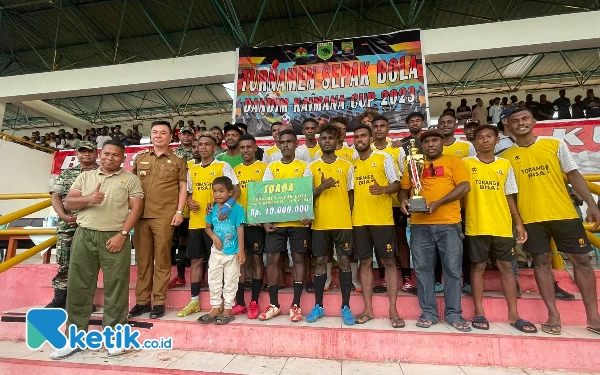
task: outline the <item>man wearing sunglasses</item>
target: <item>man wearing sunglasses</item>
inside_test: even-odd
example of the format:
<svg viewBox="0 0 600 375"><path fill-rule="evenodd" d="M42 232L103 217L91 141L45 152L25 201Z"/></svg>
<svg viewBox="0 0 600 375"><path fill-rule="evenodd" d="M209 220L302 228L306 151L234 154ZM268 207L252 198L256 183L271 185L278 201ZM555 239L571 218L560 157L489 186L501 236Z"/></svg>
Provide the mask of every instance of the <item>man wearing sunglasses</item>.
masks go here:
<svg viewBox="0 0 600 375"><path fill-rule="evenodd" d="M421 180L422 189L420 195L425 198L429 212L423 213L414 212L411 216L411 244L412 257L417 280L417 294L422 312L416 324L421 328L428 328L439 321L434 289L435 285L434 271L436 260L436 248L440 255L444 278L444 293L445 305L444 318L459 331L467 332L472 329L462 316L461 297L461 279L463 250L462 241L463 236L461 226L460 201L470 190L469 178L464 164L459 157L442 154L444 146L443 141L444 135L436 129L425 131L420 137L425 157L424 170ZM409 203L409 193L413 183L409 168L405 168L401 181L401 190L400 194L401 210L408 215Z"/></svg>

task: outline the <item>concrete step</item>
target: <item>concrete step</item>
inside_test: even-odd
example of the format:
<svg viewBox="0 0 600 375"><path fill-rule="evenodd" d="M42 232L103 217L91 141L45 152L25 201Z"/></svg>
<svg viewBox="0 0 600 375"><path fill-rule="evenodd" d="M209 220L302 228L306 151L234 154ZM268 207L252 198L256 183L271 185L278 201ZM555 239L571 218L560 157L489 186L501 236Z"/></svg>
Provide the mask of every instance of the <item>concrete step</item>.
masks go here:
<svg viewBox="0 0 600 375"><path fill-rule="evenodd" d="M459 366L388 362L370 362L351 360L318 359L294 357L275 357L176 350L164 351L133 351L117 357L108 357L104 351L88 351L76 354L64 361L52 361L48 359L51 349L43 348L35 352L28 350L23 342L6 342L0 342L0 364L3 374L20 375L25 373L46 374L80 375L82 371L97 374L131 374L146 375L157 374L186 375L195 374L204 375L208 374L275 375L357 375L361 374L398 375L446 374L473 375L489 374L498 375L533 375L550 374L544 370L494 367ZM551 374L570 375L583 374L553 369Z"/></svg>
<svg viewBox="0 0 600 375"><path fill-rule="evenodd" d="M460 333L444 321L427 329L416 328L414 320L407 320L405 329L393 329L387 319L376 319L363 325L344 326L339 317L325 317L312 324L306 322L292 323L285 314L266 322L251 320L239 315L235 321L225 326L201 325L195 321L201 314L194 314L185 318L178 318L175 311L169 311L163 319L151 320L145 316L129 320L139 330L141 339L172 337L174 350L160 355L165 364L172 362L181 351L201 351L231 355L257 355L275 357L297 357L317 359L351 360L463 366L491 366L581 371L591 372L600 370L600 357L596 355L600 344L600 336L587 331L585 327L563 325L562 336L552 336L539 332L535 334L524 334L514 329L507 323L492 323L489 331L474 330L469 333ZM25 341L24 312L12 311L2 315L0 321L0 341ZM99 351L91 357L85 358L83 364L111 364L119 358L106 360ZM29 359L42 361L51 366L57 366L56 362L48 364L49 350L28 355ZM90 329L101 329L101 312L92 316ZM201 372L206 361L196 363ZM148 368L153 366L150 361L140 364ZM248 369L256 364L247 362ZM215 354L215 359L222 356Z"/></svg>

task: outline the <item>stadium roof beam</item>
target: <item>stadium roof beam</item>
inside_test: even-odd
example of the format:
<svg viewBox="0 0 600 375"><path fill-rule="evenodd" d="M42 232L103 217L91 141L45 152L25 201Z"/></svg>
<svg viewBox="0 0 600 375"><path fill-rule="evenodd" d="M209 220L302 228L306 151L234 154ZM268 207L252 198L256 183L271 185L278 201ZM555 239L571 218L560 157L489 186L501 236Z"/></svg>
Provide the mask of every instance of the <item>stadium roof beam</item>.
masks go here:
<svg viewBox="0 0 600 375"><path fill-rule="evenodd" d="M112 64L116 64L117 55L119 47L120 38L126 12L127 4L127 0L123 0L123 3L121 12L118 26L117 31L115 38L113 57Z"/></svg>
<svg viewBox="0 0 600 375"><path fill-rule="evenodd" d="M216 11L221 22L225 27L225 29L232 33L232 37L236 45L245 46L243 45L248 45L244 34L242 29L236 25L234 25L223 8L220 4L218 0L211 0L211 2ZM227 29L227 25L229 26L229 30Z"/></svg>
<svg viewBox="0 0 600 375"><path fill-rule="evenodd" d="M168 36L162 27L156 19L153 14L147 6L146 0L136 0L137 4L138 4L153 27L158 33L161 38L165 44L169 49L172 52L173 56L177 56L177 53L172 45L171 41L170 41Z"/></svg>

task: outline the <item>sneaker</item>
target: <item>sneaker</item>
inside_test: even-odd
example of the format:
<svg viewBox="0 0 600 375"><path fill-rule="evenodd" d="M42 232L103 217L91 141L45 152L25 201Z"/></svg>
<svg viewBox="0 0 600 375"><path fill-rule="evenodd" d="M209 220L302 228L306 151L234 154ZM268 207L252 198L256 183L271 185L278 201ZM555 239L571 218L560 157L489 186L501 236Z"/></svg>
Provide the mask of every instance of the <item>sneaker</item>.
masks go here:
<svg viewBox="0 0 600 375"><path fill-rule="evenodd" d="M307 293L315 293L315 287L313 282L307 282L305 288Z"/></svg>
<svg viewBox="0 0 600 375"><path fill-rule="evenodd" d="M67 358L76 353L83 351L81 348L77 347L74 349L72 349L68 346L66 346L62 348L57 350L50 354L50 358L54 360L59 360Z"/></svg>
<svg viewBox="0 0 600 375"><path fill-rule="evenodd" d="M276 316L281 314L281 310L280 308L273 305L269 305L269 306L263 313L259 314L258 319L264 321L268 320Z"/></svg>
<svg viewBox="0 0 600 375"><path fill-rule="evenodd" d="M416 294L416 287L413 285L410 277L406 277L405 276L403 285L401 286L401 290L404 292L412 294Z"/></svg>
<svg viewBox="0 0 600 375"><path fill-rule="evenodd" d="M178 312L177 316L180 317L184 317L189 315L193 313L199 313L200 311L200 305L198 300L192 300L188 305Z"/></svg>
<svg viewBox="0 0 600 375"><path fill-rule="evenodd" d="M289 312L290 316L290 320L293 322L298 322L302 320L302 316L301 309L299 306L293 305L290 308Z"/></svg>
<svg viewBox="0 0 600 375"><path fill-rule="evenodd" d="M319 319L320 318L324 316L324 310L321 306L317 304L307 315L305 320L309 323L313 323ZM292 317L292 321L294 321L293 319Z"/></svg>
<svg viewBox="0 0 600 375"><path fill-rule="evenodd" d="M444 287L441 283L437 282L436 283L434 289L435 293L443 293L444 289Z"/></svg>
<svg viewBox="0 0 600 375"><path fill-rule="evenodd" d="M362 288L361 284L357 281L353 281L352 284L352 288L358 293L362 293Z"/></svg>
<svg viewBox="0 0 600 375"><path fill-rule="evenodd" d="M237 305L237 304L232 307L232 315L238 315L245 314L247 313L247 309L245 305Z"/></svg>
<svg viewBox="0 0 600 375"><path fill-rule="evenodd" d="M250 304L248 314L248 319L257 319L259 315L260 308L256 301L252 301Z"/></svg>
<svg viewBox="0 0 600 375"><path fill-rule="evenodd" d="M344 307L341 311L341 316L344 324L347 325L354 325L356 320L355 317L348 306L344 306Z"/></svg>
<svg viewBox="0 0 600 375"><path fill-rule="evenodd" d="M112 349L107 349L109 358L110 357L113 357L121 355L125 353L125 349L123 348L110 348Z"/></svg>
<svg viewBox="0 0 600 375"><path fill-rule="evenodd" d="M462 290L465 294L470 295L472 295L472 289L470 285L471 284L464 284Z"/></svg>
<svg viewBox="0 0 600 375"><path fill-rule="evenodd" d="M174 289L172 288L182 287L186 285L186 280L179 277L174 277L168 284L168 289Z"/></svg>
<svg viewBox="0 0 600 375"><path fill-rule="evenodd" d="M555 284L555 297L558 299L566 301L571 301L575 299L574 295L564 290L558 286L558 282L555 281L554 286Z"/></svg>

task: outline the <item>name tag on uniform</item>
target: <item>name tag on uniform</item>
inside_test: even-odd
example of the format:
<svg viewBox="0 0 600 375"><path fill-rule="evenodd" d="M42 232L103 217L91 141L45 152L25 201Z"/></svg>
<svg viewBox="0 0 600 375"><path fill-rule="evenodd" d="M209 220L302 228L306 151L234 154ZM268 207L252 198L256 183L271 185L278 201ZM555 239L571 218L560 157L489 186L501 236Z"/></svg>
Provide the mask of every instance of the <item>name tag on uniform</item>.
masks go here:
<svg viewBox="0 0 600 375"><path fill-rule="evenodd" d="M167 160L167 163L171 163L171 160Z"/></svg>
<svg viewBox="0 0 600 375"><path fill-rule="evenodd" d="M149 164L151 163L147 162L141 161L140 164Z"/></svg>

